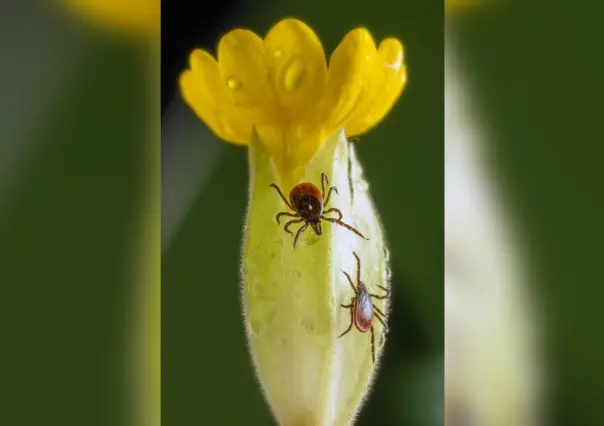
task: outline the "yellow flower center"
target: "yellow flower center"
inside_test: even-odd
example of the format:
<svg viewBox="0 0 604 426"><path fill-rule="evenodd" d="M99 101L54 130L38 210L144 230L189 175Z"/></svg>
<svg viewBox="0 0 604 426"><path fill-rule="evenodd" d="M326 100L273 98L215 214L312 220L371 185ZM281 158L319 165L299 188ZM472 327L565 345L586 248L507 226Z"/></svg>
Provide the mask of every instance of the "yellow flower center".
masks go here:
<svg viewBox="0 0 604 426"><path fill-rule="evenodd" d="M184 100L218 137L235 144L248 145L255 132L267 147L279 175L284 181L296 183L297 177L303 175L304 167L331 134L345 128L347 136L359 135L374 127L388 112L401 93L407 80L407 71L404 63L402 43L393 38L387 38L377 47L369 31L363 28L357 28L348 33L330 57L328 67L320 40L308 26L296 19L284 19L275 25L263 39L249 30L237 29L225 35L218 44L217 60L204 50L196 49L190 54L190 68L181 74L180 85Z"/></svg>

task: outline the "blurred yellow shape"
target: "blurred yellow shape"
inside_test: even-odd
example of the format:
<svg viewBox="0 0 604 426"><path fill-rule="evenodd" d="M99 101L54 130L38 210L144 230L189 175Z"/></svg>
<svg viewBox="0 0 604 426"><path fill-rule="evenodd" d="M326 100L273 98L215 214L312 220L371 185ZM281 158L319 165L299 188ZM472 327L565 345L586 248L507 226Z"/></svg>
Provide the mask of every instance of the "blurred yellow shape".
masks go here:
<svg viewBox="0 0 604 426"><path fill-rule="evenodd" d="M328 67L321 42L313 31L304 23L296 19L288 18L277 23L263 39L251 31L239 29L229 32L219 41L217 60L208 52L197 48L190 54L190 68L183 72L180 79L182 95L186 102L217 136L233 144L246 145L250 143L254 129L267 148L282 180L293 182L303 174L303 168L330 136L345 128L346 136L360 135L373 127L384 118L400 95L407 81L407 70L403 60L403 46L397 39L387 38L377 48L369 31L360 27L349 32L330 57Z"/></svg>
<svg viewBox="0 0 604 426"><path fill-rule="evenodd" d="M145 35L160 36L160 0L131 0L127 1L117 0L62 0L65 5L85 19L96 24L101 23L109 28L122 31L124 30Z"/></svg>
<svg viewBox="0 0 604 426"><path fill-rule="evenodd" d="M483 4L483 0L445 0L445 10L446 14L456 13L463 9L472 9L476 6Z"/></svg>

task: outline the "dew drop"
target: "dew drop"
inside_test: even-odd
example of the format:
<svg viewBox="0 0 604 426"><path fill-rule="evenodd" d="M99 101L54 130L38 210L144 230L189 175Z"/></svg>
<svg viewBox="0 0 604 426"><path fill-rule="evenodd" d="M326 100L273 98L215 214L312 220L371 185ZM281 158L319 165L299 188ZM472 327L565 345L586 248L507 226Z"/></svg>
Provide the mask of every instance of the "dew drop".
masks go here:
<svg viewBox="0 0 604 426"><path fill-rule="evenodd" d="M385 274L385 278L387 282L390 282L392 277L392 271L390 266L387 266L386 269Z"/></svg>
<svg viewBox="0 0 604 426"><path fill-rule="evenodd" d="M264 289L262 283L262 282L257 280L250 283L250 287L252 295L257 296L262 295Z"/></svg>
<svg viewBox="0 0 604 426"><path fill-rule="evenodd" d="M385 261L388 263L390 262L390 251L385 247L383 247L383 253Z"/></svg>
<svg viewBox="0 0 604 426"><path fill-rule="evenodd" d="M222 125L226 134L231 135L235 134L236 133L235 129L231 126L228 120L222 120Z"/></svg>
<svg viewBox="0 0 604 426"><path fill-rule="evenodd" d="M296 60L287 67L285 73L284 80L286 90L291 91L295 90L299 88L304 78L304 71L303 66L300 60Z"/></svg>
<svg viewBox="0 0 604 426"><path fill-rule="evenodd" d="M279 58L283 56L284 52L283 49L276 49L274 52L274 56L275 58Z"/></svg>
<svg viewBox="0 0 604 426"><path fill-rule="evenodd" d="M359 192L367 192L369 188L369 184L366 180L362 179L359 179L357 183L356 188Z"/></svg>
<svg viewBox="0 0 604 426"><path fill-rule="evenodd" d="M299 320L299 324L304 328L304 330L310 333L314 331L315 327L315 323L312 317L305 315L306 316L302 316Z"/></svg>
<svg viewBox="0 0 604 426"><path fill-rule="evenodd" d="M252 320L250 324L250 329L252 334L256 336L261 336L266 329L266 324L260 321L254 320Z"/></svg>
<svg viewBox="0 0 604 426"><path fill-rule="evenodd" d="M232 77L227 79L227 87L231 90L235 91L240 89L241 87L241 82L236 78Z"/></svg>

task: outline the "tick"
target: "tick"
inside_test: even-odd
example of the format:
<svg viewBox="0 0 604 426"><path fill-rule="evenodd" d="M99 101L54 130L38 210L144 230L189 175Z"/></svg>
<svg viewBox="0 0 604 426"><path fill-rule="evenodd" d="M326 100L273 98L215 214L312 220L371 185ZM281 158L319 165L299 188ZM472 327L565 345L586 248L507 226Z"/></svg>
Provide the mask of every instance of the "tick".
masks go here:
<svg viewBox="0 0 604 426"><path fill-rule="evenodd" d="M340 306L350 310L350 326L337 338L340 338L349 333L354 325L358 331L364 333L370 330L371 334L371 351L373 364L375 362L374 330L373 319L376 318L382 325L386 331L387 327L384 321L385 315L373 303L372 298L380 300L386 299L389 295L391 291L379 285L378 286L387 293L380 296L375 294L369 293L361 279L361 262L357 254L353 252L357 262L357 285L355 286L348 272L342 271L346 277L355 294L352 298L350 304Z"/></svg>
<svg viewBox="0 0 604 426"><path fill-rule="evenodd" d="M327 174L321 173L321 191L313 184L309 182L301 183L295 186L289 193L289 202L285 197L280 188L274 183L268 186L274 187L285 203L294 213L286 212L281 212L276 215L276 220L279 225L282 216L287 216L296 218L285 223L284 230L293 236L294 234L288 229L292 224L303 223L296 233L294 238L293 247L295 248L301 234L310 226L318 236L322 236L321 220L337 224L353 232L363 238L368 239L353 227L341 221L343 216L340 210L336 208L325 209L329 202L332 192L338 193L336 186L330 186L326 195L325 189L329 184ZM329 213L335 213L339 216L336 218L324 217Z"/></svg>

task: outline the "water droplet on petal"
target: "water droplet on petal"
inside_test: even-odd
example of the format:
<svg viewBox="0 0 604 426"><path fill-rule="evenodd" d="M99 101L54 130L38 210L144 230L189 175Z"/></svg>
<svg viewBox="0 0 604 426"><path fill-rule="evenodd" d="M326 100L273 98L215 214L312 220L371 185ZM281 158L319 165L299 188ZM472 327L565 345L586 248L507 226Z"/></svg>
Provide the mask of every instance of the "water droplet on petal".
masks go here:
<svg viewBox="0 0 604 426"><path fill-rule="evenodd" d="M279 58L283 56L284 54L284 53L283 49L276 49L274 52L274 56L275 58Z"/></svg>
<svg viewBox="0 0 604 426"><path fill-rule="evenodd" d="M232 127L231 127L229 122L227 121L229 120L222 120L222 125L226 134L231 135L236 134L236 130Z"/></svg>
<svg viewBox="0 0 604 426"><path fill-rule="evenodd" d="M227 79L227 87L232 90L235 91L240 89L241 87L241 82L236 78L232 77Z"/></svg>
<svg viewBox="0 0 604 426"><path fill-rule="evenodd" d="M294 60L287 68L285 72L285 87L287 91L291 91L295 90L299 88L303 80L304 76L304 69L302 64L300 60Z"/></svg>

